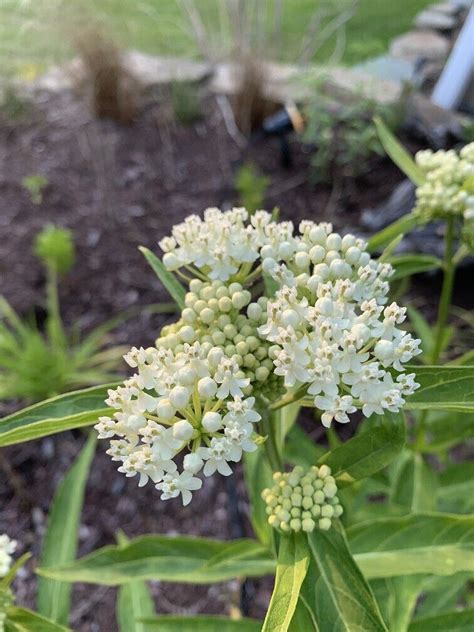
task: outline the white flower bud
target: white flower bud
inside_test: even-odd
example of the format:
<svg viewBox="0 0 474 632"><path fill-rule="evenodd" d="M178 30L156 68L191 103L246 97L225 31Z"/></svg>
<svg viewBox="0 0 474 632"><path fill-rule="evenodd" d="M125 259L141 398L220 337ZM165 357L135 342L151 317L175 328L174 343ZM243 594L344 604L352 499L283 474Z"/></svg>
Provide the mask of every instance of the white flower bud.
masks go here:
<svg viewBox="0 0 474 632"><path fill-rule="evenodd" d="M179 335L181 339L183 342L192 343L196 338L196 333L194 329L190 325L186 325L179 330Z"/></svg>
<svg viewBox="0 0 474 632"><path fill-rule="evenodd" d="M248 305L247 310L247 315L249 319L255 321L259 322L262 316L263 311L262 310L261 306L257 303L252 303Z"/></svg>
<svg viewBox="0 0 474 632"><path fill-rule="evenodd" d="M194 293L199 293L203 286L203 282L199 279L192 279L189 285L190 291Z"/></svg>
<svg viewBox="0 0 474 632"><path fill-rule="evenodd" d="M393 355L394 350L393 343L388 340L381 340L376 343L373 353L380 360L385 360L390 359Z"/></svg>
<svg viewBox="0 0 474 632"><path fill-rule="evenodd" d="M177 409L181 409L187 406L190 398L190 393L188 389L182 386L175 386L171 391L169 397L171 404Z"/></svg>
<svg viewBox="0 0 474 632"><path fill-rule="evenodd" d="M173 406L168 398L162 398L158 403L156 409L158 417L166 421L171 419L176 413L176 408Z"/></svg>
<svg viewBox="0 0 474 632"><path fill-rule="evenodd" d="M298 268L306 268L310 265L311 261L311 259L308 253L304 252L297 252L294 259L295 263Z"/></svg>
<svg viewBox="0 0 474 632"><path fill-rule="evenodd" d="M187 420L183 419L178 421L173 425L172 429L174 438L180 441L187 441L191 438L194 431L193 427Z"/></svg>
<svg viewBox="0 0 474 632"><path fill-rule="evenodd" d="M204 377L199 380L198 385L198 392L201 398L208 399L213 397L216 393L218 388L216 382L212 378L208 377Z"/></svg>
<svg viewBox="0 0 474 632"><path fill-rule="evenodd" d="M203 415L202 421L202 426L209 432L216 432L222 428L222 419L220 414L216 412L208 412Z"/></svg>
<svg viewBox="0 0 474 632"><path fill-rule="evenodd" d="M189 472L195 474L201 470L203 466L204 462L200 456L195 453L188 453L184 458L183 462L183 466L184 470Z"/></svg>
<svg viewBox="0 0 474 632"><path fill-rule="evenodd" d="M181 265L181 264L178 258L174 252L168 252L163 255L163 260L162 258L163 263L167 270L172 271L179 269Z"/></svg>

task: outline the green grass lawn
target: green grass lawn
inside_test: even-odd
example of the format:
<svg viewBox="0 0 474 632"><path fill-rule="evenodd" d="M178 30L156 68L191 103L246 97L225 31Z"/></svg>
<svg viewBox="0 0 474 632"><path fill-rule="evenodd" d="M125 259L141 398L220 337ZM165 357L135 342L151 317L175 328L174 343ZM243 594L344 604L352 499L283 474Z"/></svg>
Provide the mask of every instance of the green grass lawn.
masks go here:
<svg viewBox="0 0 474 632"><path fill-rule="evenodd" d="M173 55L198 55L197 49L188 24L175 0L0 0L0 62L3 74L28 73L62 60L71 54L71 35L77 27L77 8L85 10L92 20L99 20L122 46L140 49L149 53ZM432 0L360 0L359 10L347 25L347 40L342 62L352 64L385 51L390 40L398 34L408 30L416 13L429 4ZM331 5L335 0L283 0L282 37L275 47L279 58L290 61L295 60L306 27L319 2ZM215 27L212 32L221 34L218 7L223 0L195 0L207 24ZM315 60L324 62L333 50L334 42L330 41L319 52ZM272 7L272 0L261 0L263 7Z"/></svg>

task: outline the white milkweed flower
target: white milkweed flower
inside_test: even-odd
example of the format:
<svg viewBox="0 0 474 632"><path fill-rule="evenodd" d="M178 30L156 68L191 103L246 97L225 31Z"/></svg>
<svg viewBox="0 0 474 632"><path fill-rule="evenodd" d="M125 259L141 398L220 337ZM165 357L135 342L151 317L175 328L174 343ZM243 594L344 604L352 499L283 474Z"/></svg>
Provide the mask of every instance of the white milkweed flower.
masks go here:
<svg viewBox="0 0 474 632"><path fill-rule="evenodd" d="M398 327L406 319L406 309L394 304L386 305L389 288L388 280L393 271L390 265L372 260L363 241L350 235L344 237L332 232L332 225L301 222L300 229L302 235L297 247L297 253L306 252L308 257L287 257L284 262L296 281L291 287L283 286L267 304L267 322L259 328L259 334L274 345L271 349L275 373L283 377L285 386L291 388L307 385L306 393L313 397L313 403L321 412L322 423L329 428L333 420L343 423L349 422L349 415L359 409L367 416L387 410L396 413L405 403L404 397L414 392L418 385L404 373L404 365L420 352L418 340ZM392 378L391 370L399 372L398 378ZM297 282L304 273L304 282Z"/></svg>
<svg viewBox="0 0 474 632"><path fill-rule="evenodd" d="M273 473L274 486L263 490L262 497L267 506L268 523L274 528L283 532L311 532L318 528L322 530L328 530L331 526L331 519L341 517L343 509L336 494L338 490L335 479L331 475L331 469L325 465L311 467L306 471L298 465L290 472L285 473L277 472Z"/></svg>
<svg viewBox="0 0 474 632"><path fill-rule="evenodd" d="M424 183L417 187L416 194L417 201L414 211L425 221L437 218L445 218L453 214L462 216L466 219L472 218L474 214L474 142L464 146L459 153L454 150L445 151L441 150L434 152L430 150L419 151L414 158L423 172L426 179Z"/></svg>
<svg viewBox="0 0 474 632"><path fill-rule="evenodd" d="M13 559L12 555L15 551L17 546L17 542L9 537L7 534L2 534L0 537L0 578L5 577L8 573L11 567Z"/></svg>

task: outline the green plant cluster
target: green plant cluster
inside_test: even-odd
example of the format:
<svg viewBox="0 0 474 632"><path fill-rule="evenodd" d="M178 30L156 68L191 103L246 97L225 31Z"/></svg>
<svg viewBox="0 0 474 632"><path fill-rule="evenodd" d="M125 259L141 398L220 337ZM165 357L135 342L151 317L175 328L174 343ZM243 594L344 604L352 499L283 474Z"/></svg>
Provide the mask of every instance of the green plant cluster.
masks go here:
<svg viewBox="0 0 474 632"><path fill-rule="evenodd" d="M412 369L420 386L408 399L403 411L374 416L359 425L353 435L343 443L334 431L328 429L325 442L318 442L296 422L302 401L296 389L262 411L261 431L264 439L255 451L247 453L244 468L246 487L250 501L250 516L255 537L230 540L148 534L130 540L119 531L116 541L76 559L79 524L85 485L95 449L95 438L92 434L58 488L52 503L38 567L38 613L21 609L7 599L3 612L8 632L33 631L64 632L69 624L71 589L76 582L118 587L116 615L121 632L157 630L244 632L324 632L332 630L375 632L452 632L474 630L471 583L474 570L474 507L471 481L474 470L470 462L462 460L462 444L474 437L474 368L471 349L461 355L454 353L450 320L455 268L469 252L455 248L463 223L459 216L446 220L444 260L420 255L396 255L395 249L402 235L419 225L416 214L412 213L373 236L367 247L395 268L394 293L402 291L404 282L421 271L440 269L443 280L436 321L432 327L417 310L410 309L410 321L422 341L423 353ZM206 584L261 577L274 574L274 588L264 621L245 616L237 617L196 615L184 616L157 615L147 581ZM73 428L92 426L106 411L107 384L54 397L0 420L0 447L37 439ZM424 180L412 159L379 120L377 124L383 148L419 187ZM147 249L142 250L180 308L185 309L185 289ZM192 297L188 318L208 318L206 300L220 299L214 294ZM316 505L326 512L331 523L318 524L306 512ZM0 586L0 590L9 589L21 559ZM237 287L236 309L248 301ZM268 516L277 516L279 531L269 524Z"/></svg>

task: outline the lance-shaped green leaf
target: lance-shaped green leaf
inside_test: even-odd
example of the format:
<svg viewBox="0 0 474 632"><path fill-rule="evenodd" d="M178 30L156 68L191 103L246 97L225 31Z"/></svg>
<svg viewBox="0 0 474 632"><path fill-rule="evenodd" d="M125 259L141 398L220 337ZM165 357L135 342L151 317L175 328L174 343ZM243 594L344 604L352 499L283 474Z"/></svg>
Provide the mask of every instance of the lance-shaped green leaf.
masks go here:
<svg viewBox="0 0 474 632"><path fill-rule="evenodd" d="M312 560L302 592L303 598L310 606L321 631L328 630L335 632L388 632L370 588L349 551L343 531L334 526L328 531L314 530L308 537Z"/></svg>
<svg viewBox="0 0 474 632"><path fill-rule="evenodd" d="M146 582L139 580L134 580L120 586L118 590L116 608L117 620L120 632L146 632L146 626L143 620L147 618L151 618L155 613L154 603L147 586ZM128 539L123 532L119 532L117 539L119 546L128 544Z"/></svg>
<svg viewBox="0 0 474 632"><path fill-rule="evenodd" d="M369 239L367 247L369 252L373 252L378 251L385 246L401 235L403 235L412 230L419 224L418 220L416 216L410 213L402 217L375 234Z"/></svg>
<svg viewBox="0 0 474 632"><path fill-rule="evenodd" d="M185 305L185 289L172 273L166 269L161 260L152 252L147 247L139 247L140 250L165 288L173 299L176 302L180 309L184 309Z"/></svg>
<svg viewBox="0 0 474 632"><path fill-rule="evenodd" d="M255 619L245 618L235 620L220 616L209 616L204 615L185 617L166 615L162 615L149 619L144 620L144 628L145 632L243 632L260 632L261 628L261 622Z"/></svg>
<svg viewBox="0 0 474 632"><path fill-rule="evenodd" d="M80 518L83 503L85 487L91 462L95 451L96 438L95 433L91 433L83 450L69 471L62 480L55 494L49 513L47 526L39 565L45 567L62 565L75 559L77 549ZM71 595L71 584L40 577L38 581L38 612L56 622L64 625L68 624Z"/></svg>
<svg viewBox="0 0 474 632"><path fill-rule="evenodd" d="M299 465L308 468L316 464L321 457L325 450L309 437L300 426L294 425L288 434L285 447L284 455L286 460L295 465Z"/></svg>
<svg viewBox="0 0 474 632"><path fill-rule="evenodd" d="M261 632L287 632L297 605L299 594L309 566L309 550L306 537L302 534L291 533L280 538L274 588L263 626Z"/></svg>
<svg viewBox="0 0 474 632"><path fill-rule="evenodd" d="M272 472L264 453L263 449L259 449L253 452L246 452L243 459L244 467L244 473L246 488L249 495L251 506L251 512L250 517L253 529L260 542L265 545L270 546L272 539L271 528L268 522L268 516L266 512L266 505L261 496L263 489L273 486Z"/></svg>
<svg viewBox="0 0 474 632"><path fill-rule="evenodd" d="M425 175L409 153L400 143L379 117L375 117L374 120L381 143L389 157L412 182L418 186L422 184L426 179Z"/></svg>
<svg viewBox="0 0 474 632"><path fill-rule="evenodd" d="M451 511L459 513L463 513L474 512L474 496L473 491L474 469L474 462L460 462L448 466L439 476L438 500L443 511Z"/></svg>
<svg viewBox="0 0 474 632"><path fill-rule="evenodd" d="M38 573L44 576L71 582L81 582L108 585L120 585L136 579L205 584L228 580L238 577L262 576L273 572L275 563L269 550L255 540L247 539L223 541L191 537L172 537L148 535L133 540L125 546L106 546L70 564L55 568L39 568Z"/></svg>
<svg viewBox="0 0 474 632"><path fill-rule="evenodd" d="M432 511L436 510L436 495L437 483L436 476L432 469L427 465L422 455L411 452L406 452L402 456L398 465L392 489L391 498L392 502L400 506L405 506L414 513Z"/></svg>
<svg viewBox="0 0 474 632"><path fill-rule="evenodd" d="M394 273L390 280L399 279L416 274L438 269L442 267L442 261L438 258L432 255L414 254L407 254L403 255L393 255L386 261L394 267Z"/></svg>
<svg viewBox="0 0 474 632"><path fill-rule="evenodd" d="M407 398L406 408L414 410L433 409L437 411L448 410L463 412L474 412L474 366L451 366L425 366L421 367L407 366L406 372L416 372L416 381L420 384L420 388Z"/></svg>
<svg viewBox="0 0 474 632"><path fill-rule="evenodd" d="M76 391L57 396L14 413L0 420L0 447L36 439L54 434L67 430L88 426L96 423L99 416L106 415L109 410L103 402L107 397L107 388L115 388L118 384L108 384Z"/></svg>
<svg viewBox="0 0 474 632"><path fill-rule="evenodd" d="M441 576L425 576L423 584L424 597L417 609L417 618L424 618L431 617L450 612L456 609L457 605L463 597L463 594L469 592L469 583L472 578L472 573L460 573L454 576L445 577Z"/></svg>
<svg viewBox="0 0 474 632"><path fill-rule="evenodd" d="M424 576L414 575L406 577L398 577L372 580L370 584L385 621L390 632L406 632L422 588Z"/></svg>
<svg viewBox="0 0 474 632"><path fill-rule="evenodd" d="M389 464L400 452L403 448L405 443L405 421L402 413L394 413L386 412L382 424L371 428L367 431L357 435L340 446L320 457L319 463L328 465L331 469L331 473L337 479L338 485L347 485L372 475Z"/></svg>
<svg viewBox="0 0 474 632"><path fill-rule="evenodd" d="M428 618L418 619L412 622L408 628L408 632L472 632L474 629L474 609L468 609L470 610L452 612Z"/></svg>
<svg viewBox="0 0 474 632"><path fill-rule="evenodd" d="M7 612L6 628L7 632L70 632L70 629L54 622L34 612L27 609L16 607L10 607Z"/></svg>
<svg viewBox="0 0 474 632"><path fill-rule="evenodd" d="M389 577L418 574L449 575L464 571L474 572L474 516L461 516L445 514L427 513L429 514L413 514L397 518L378 519L348 528L348 536L350 548L360 568L367 578Z"/></svg>

